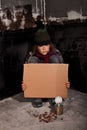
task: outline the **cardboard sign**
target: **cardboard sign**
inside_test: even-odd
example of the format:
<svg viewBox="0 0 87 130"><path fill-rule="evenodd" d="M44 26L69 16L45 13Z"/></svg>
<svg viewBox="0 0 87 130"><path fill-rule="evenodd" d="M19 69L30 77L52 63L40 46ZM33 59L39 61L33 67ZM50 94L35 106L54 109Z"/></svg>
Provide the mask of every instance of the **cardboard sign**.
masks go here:
<svg viewBox="0 0 87 130"><path fill-rule="evenodd" d="M29 63L31 64L24 64L23 81L23 82L26 86L26 88L24 92L24 97L45 98L53 98L57 96L60 96L64 98L67 98L68 94L67 93L66 83L68 82L68 64L33 64Z"/></svg>

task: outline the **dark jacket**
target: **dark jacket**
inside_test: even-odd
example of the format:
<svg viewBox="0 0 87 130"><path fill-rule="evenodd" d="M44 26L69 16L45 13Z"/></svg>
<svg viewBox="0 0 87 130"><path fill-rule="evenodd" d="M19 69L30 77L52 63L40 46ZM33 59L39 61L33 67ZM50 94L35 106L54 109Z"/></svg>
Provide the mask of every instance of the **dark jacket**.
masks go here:
<svg viewBox="0 0 87 130"><path fill-rule="evenodd" d="M25 60L25 63L31 63L31 59L34 55L35 57L35 54L31 52L30 51ZM59 63L63 63L64 61L60 51L58 50L57 49L55 55L57 55L59 60ZM40 63L42 63L41 61Z"/></svg>

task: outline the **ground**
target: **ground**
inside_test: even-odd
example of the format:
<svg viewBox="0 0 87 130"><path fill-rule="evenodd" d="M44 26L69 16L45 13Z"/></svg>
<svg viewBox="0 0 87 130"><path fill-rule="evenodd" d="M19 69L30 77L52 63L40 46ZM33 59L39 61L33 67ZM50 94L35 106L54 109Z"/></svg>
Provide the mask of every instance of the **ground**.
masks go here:
<svg viewBox="0 0 87 130"><path fill-rule="evenodd" d="M49 102L44 102L43 107L39 108L36 108L32 107L31 100L32 99L26 99L23 97L23 93L20 93L14 96L4 99L0 101L0 130L37 130L74 130L86 130L87 128L87 94L85 93L80 92L75 90L69 89L68 94L68 98L63 101L63 114L61 115L57 115L57 117L56 119L52 121L47 123L43 121L41 122L40 122L38 115L42 114L45 112L50 112L50 106Z"/></svg>

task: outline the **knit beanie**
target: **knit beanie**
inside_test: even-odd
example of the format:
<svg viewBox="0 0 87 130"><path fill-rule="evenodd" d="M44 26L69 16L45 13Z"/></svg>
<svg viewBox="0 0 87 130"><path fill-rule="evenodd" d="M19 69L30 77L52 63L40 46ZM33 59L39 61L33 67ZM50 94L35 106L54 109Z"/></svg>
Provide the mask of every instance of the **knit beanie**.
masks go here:
<svg viewBox="0 0 87 130"><path fill-rule="evenodd" d="M51 43L51 41L50 37L46 29L40 29L36 32L35 37L35 45L40 45L38 46L47 45Z"/></svg>

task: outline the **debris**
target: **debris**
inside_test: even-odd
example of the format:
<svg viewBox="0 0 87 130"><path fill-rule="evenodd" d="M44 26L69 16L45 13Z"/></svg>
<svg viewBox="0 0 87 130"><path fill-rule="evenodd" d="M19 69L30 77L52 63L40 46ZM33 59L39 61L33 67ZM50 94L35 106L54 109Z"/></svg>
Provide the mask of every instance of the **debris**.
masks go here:
<svg viewBox="0 0 87 130"><path fill-rule="evenodd" d="M47 123L52 122L57 119L57 114L53 113L55 112L51 112L47 113L49 112L44 112L43 114L37 115L34 114L33 116L36 117L38 117L40 123L41 122L46 122Z"/></svg>

